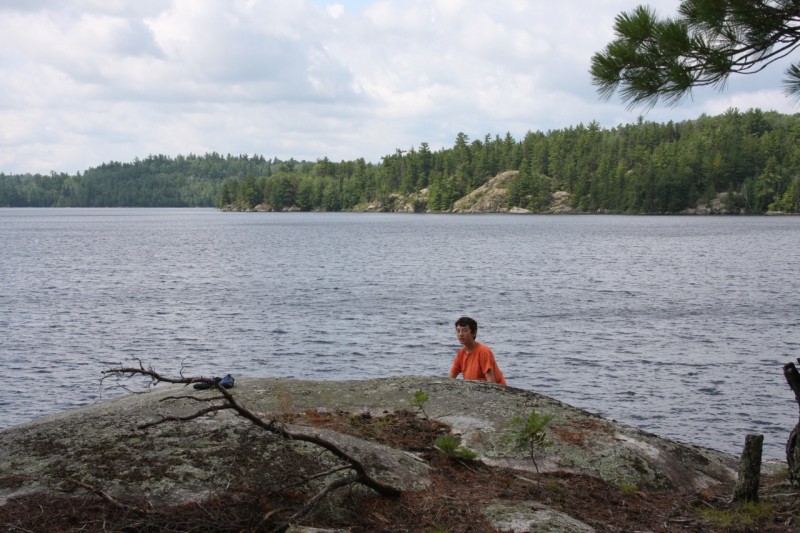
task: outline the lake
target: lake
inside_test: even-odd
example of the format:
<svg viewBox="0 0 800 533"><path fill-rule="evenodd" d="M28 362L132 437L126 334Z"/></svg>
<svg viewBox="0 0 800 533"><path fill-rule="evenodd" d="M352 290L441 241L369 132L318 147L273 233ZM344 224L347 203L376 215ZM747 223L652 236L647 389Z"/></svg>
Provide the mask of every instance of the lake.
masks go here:
<svg viewBox="0 0 800 533"><path fill-rule="evenodd" d="M764 458L784 458L785 441L798 419L798 408L781 367L800 356L800 217L736 217L363 214L340 213L225 213L210 209L0 209L0 355L7 381L0 390L0 428L126 392L101 378L102 369L141 362L167 374L262 376L325 380L362 379L395 375L446 375L458 347L452 323L463 314L479 322L478 339L492 347L509 385L544 394L611 419L678 440L740 454L746 433L765 434Z"/></svg>

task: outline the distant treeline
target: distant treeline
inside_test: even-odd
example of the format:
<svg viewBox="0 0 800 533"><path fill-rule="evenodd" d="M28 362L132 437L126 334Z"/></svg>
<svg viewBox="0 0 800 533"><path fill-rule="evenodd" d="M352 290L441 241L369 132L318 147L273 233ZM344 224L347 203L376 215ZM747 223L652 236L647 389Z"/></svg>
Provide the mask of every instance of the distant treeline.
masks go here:
<svg viewBox="0 0 800 533"><path fill-rule="evenodd" d="M453 147L431 152L427 143L384 156L378 164L363 160L332 162L326 157L315 162L268 160L261 156L208 154L171 157L159 154L129 163L110 162L78 174L22 175L0 174L0 206L79 207L162 207L209 206L249 209L259 205L268 210L340 211L361 209L370 204L386 205L391 195L405 195L428 189L416 207L420 211L446 212L459 199L504 170L519 170L519 175L508 187L508 207L522 207L535 212L546 210L555 191L569 191L573 209L582 212L643 213L675 213L725 193L731 210L755 213L774 211L800 213L800 116L753 110L743 112L733 109L718 116L665 124L645 121L602 130L596 123L545 132L529 132L521 141L497 135L471 140L463 132L457 135Z"/></svg>

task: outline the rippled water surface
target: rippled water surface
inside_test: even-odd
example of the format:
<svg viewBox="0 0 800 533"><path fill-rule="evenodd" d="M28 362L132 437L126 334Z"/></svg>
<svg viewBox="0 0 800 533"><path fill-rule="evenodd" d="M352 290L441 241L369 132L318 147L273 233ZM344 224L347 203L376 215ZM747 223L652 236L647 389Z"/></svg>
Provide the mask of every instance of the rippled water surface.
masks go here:
<svg viewBox="0 0 800 533"><path fill-rule="evenodd" d="M787 436L798 419L795 400L782 375L782 365L800 356L799 217L672 217L336 214L238 214L199 209L0 209L0 356L6 381L0 389L0 428L122 393L100 383L101 370L138 359L166 373L221 374L327 379L369 378L393 375L445 375L458 346L451 325L462 313L474 316L480 324L479 338L493 348L510 385L536 391L610 418L672 438L739 454L747 433L764 433L766 458L782 458Z"/></svg>

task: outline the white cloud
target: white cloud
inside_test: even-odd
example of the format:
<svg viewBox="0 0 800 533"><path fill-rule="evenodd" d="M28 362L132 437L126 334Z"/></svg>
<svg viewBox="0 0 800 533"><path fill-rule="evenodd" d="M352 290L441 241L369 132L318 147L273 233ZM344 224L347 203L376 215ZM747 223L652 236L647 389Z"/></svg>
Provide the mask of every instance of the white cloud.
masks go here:
<svg viewBox="0 0 800 533"><path fill-rule="evenodd" d="M702 90L678 107L627 110L618 100L600 101L588 75L590 57L611 39L614 16L639 4L628 0L548 3L519 0L313 0L147 0L135 2L96 0L22 2L6 0L0 7L0 172L78 171L111 160L126 161L156 153L258 153L268 157L341 160L362 157L370 160L426 142L434 148L451 146L459 131L473 139L508 132L520 139L528 130L559 129L596 120L606 127L633 121L642 113L650 120L683 120L736 107L745 110L753 106L793 113L793 103L779 92L782 67L729 84L728 91ZM663 15L673 14L679 3L675 0L648 1Z"/></svg>

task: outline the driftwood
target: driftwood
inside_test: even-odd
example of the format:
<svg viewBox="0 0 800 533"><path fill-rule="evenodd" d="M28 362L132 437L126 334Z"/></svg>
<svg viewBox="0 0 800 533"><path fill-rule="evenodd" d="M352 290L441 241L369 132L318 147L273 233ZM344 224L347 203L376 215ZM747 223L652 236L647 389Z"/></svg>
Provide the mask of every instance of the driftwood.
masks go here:
<svg viewBox="0 0 800 533"><path fill-rule="evenodd" d="M759 434L749 434L746 436L744 449L742 454L737 479L734 490L733 501L738 502L757 502L760 479L760 471L764 436Z"/></svg>
<svg viewBox="0 0 800 533"><path fill-rule="evenodd" d="M800 447L798 447L798 434L800 434L800 419L791 432L787 441L786 448L786 456L788 467L789 480L792 485L800 485ZM790 362L783 367L785 377L794 394L800 409L800 373L794 363ZM800 362L800 357L797 361Z"/></svg>
<svg viewBox="0 0 800 533"><path fill-rule="evenodd" d="M290 430L283 424L275 420L264 420L237 401L234 395L218 382L201 377L171 377L160 374L152 368L146 368L140 363L140 367L122 367L102 371L107 376L130 376L138 375L150 377L152 385L161 382L177 384L209 383L221 395L201 398L187 397L202 402L210 402L210 405L184 417L163 417L155 421L141 425L138 429L145 429L170 422L183 422L199 418L207 414L228 409L232 410L258 427L286 439L308 442L325 449L346 463L346 467L333 469L325 475L344 470L353 470L350 475L338 478L325 485L318 493L305 503L301 509L272 531L284 531L290 524L298 521L307 514L329 493L339 488L352 484L361 484L374 490L383 496L396 497L402 493L398 488L384 483L370 475L365 465L357 458L332 441L314 433ZM307 482L322 475L308 477Z"/></svg>

